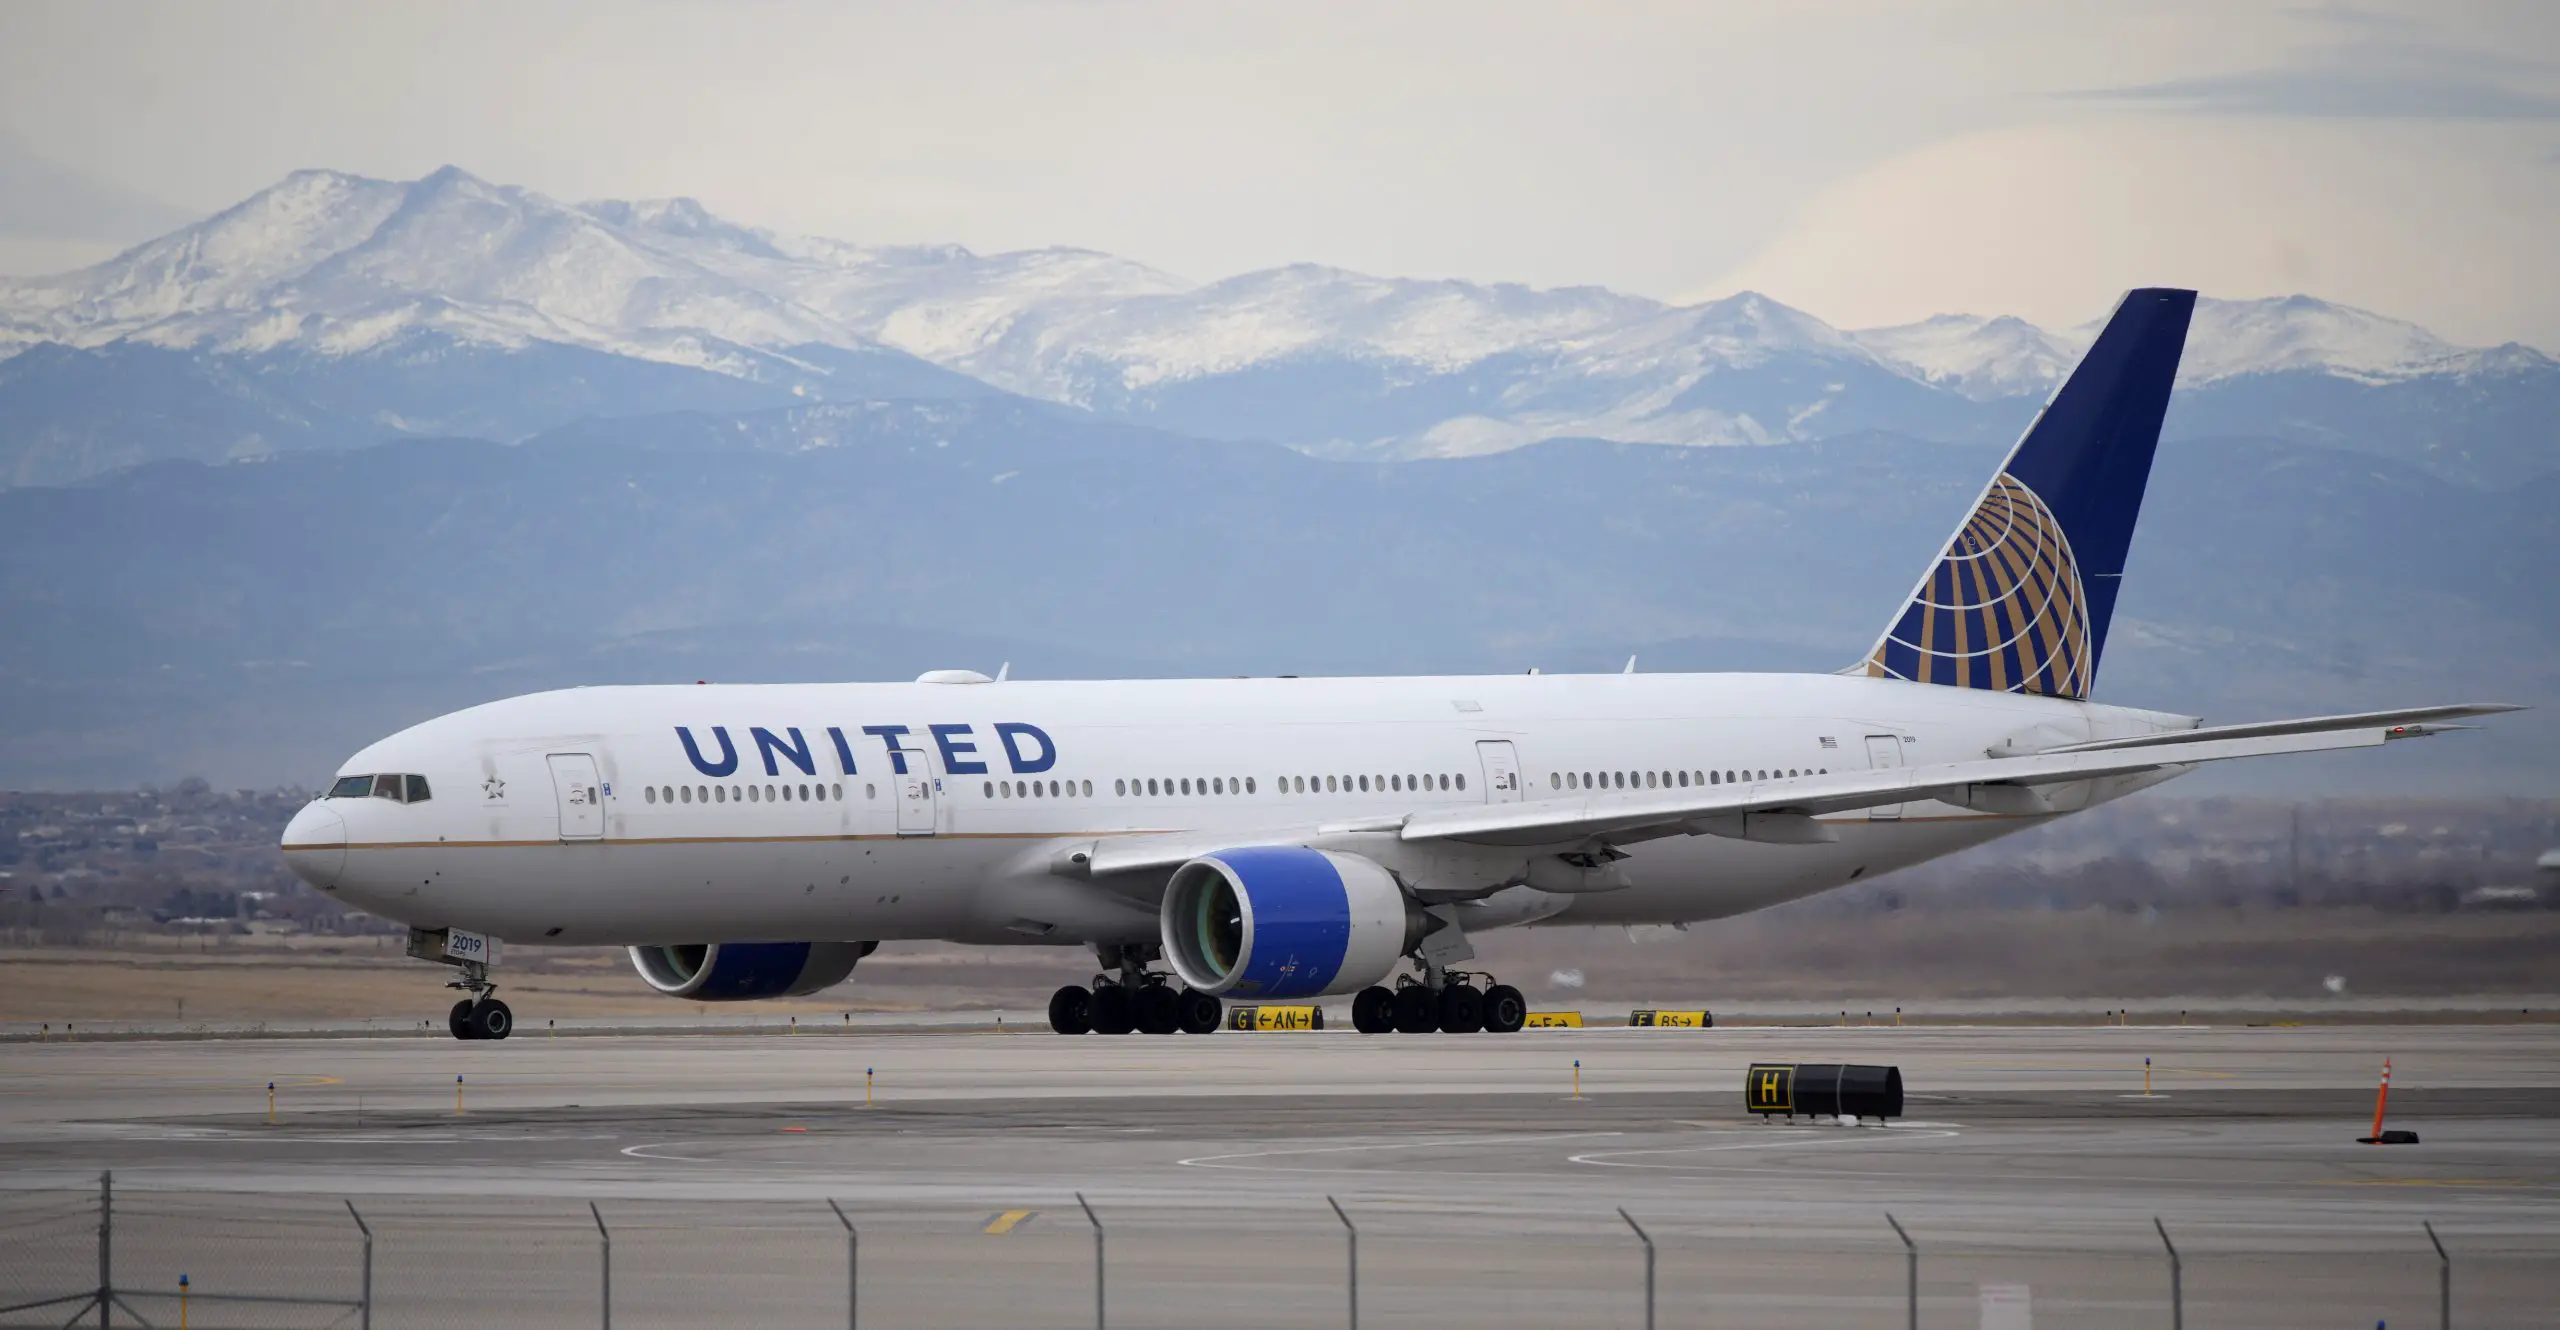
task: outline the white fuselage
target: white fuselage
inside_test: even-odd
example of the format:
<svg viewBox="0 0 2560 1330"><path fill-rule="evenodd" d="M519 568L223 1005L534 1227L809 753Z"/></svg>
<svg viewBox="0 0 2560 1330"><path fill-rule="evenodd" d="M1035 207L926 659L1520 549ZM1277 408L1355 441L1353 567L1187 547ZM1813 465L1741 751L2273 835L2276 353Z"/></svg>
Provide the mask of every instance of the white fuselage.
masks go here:
<svg viewBox="0 0 2560 1330"><path fill-rule="evenodd" d="M1589 797L1688 781L1756 783L1885 764L1926 765L2186 727L2190 718L2066 701L1847 675L1632 675L603 687L527 695L447 714L356 753L340 773L423 775L427 799L322 798L300 815L284 840L295 869L358 907L424 928L464 928L514 941L595 944L927 938L992 943L1142 942L1156 936L1155 880L1102 886L1053 871L1063 847L1124 835L1233 832L1238 846L1450 804ZM1875 875L2009 833L2034 821L1927 802L1826 817L1834 842L1780 845L1697 834L1629 845L1624 890L1562 896L1516 886L1470 911L1471 924L1680 922L1733 915ZM2081 808L2164 778L2157 774L2070 786L2058 807Z"/></svg>

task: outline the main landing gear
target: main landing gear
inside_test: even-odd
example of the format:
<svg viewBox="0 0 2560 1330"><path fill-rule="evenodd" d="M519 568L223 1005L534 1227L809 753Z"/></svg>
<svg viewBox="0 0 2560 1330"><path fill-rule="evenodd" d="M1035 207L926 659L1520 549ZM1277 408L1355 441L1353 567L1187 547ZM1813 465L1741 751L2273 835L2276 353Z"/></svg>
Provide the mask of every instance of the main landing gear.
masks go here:
<svg viewBox="0 0 2560 1330"><path fill-rule="evenodd" d="M1051 1028L1059 1034L1214 1033L1224 1017L1222 1001L1213 994L1174 985L1166 976L1145 969L1147 958L1133 949L1109 949L1100 951L1105 965L1118 964L1119 974L1098 974L1090 987L1070 985L1057 990L1048 1005Z"/></svg>
<svg viewBox="0 0 2560 1330"><path fill-rule="evenodd" d="M1162 975L1146 974L1134 985L1098 975L1091 988L1071 985L1057 990L1049 1004L1049 1017L1052 1030L1061 1034L1191 1033L1205 1034L1217 1031L1223 1017L1223 1003L1213 994L1171 985Z"/></svg>
<svg viewBox="0 0 2560 1330"><path fill-rule="evenodd" d="M1525 1025L1527 1010L1524 996L1514 987L1502 983L1480 988L1473 981L1487 977L1459 971L1443 971L1438 984L1410 976L1399 976L1395 988L1375 986L1361 990L1355 997L1352 1010L1354 1027L1362 1033L1516 1033Z"/></svg>

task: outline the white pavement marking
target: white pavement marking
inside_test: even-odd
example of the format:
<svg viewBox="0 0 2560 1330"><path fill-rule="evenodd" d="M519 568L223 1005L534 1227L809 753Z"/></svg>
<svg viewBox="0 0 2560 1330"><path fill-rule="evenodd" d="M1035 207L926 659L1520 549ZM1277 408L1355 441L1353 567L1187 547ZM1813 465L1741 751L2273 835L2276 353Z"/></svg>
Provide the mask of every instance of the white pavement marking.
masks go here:
<svg viewBox="0 0 2560 1330"><path fill-rule="evenodd" d="M1760 1136L1758 1140L1725 1144L1703 1144L1592 1153L1569 1156L1567 1162L1598 1167L1652 1169L1681 1169L1679 1164L1615 1162L1637 1156L1703 1153L1880 1143L1898 1138L1807 1129L1779 1129L1784 1135L1778 1139L1768 1139L1766 1134L1750 1128L1723 1134ZM1961 1134L1956 1128L1942 1128L1903 1133L1898 1140L1951 1139Z"/></svg>
<svg viewBox="0 0 2560 1330"><path fill-rule="evenodd" d="M1403 1140L1335 1146L1289 1148L1238 1152L1188 1158L1176 1161L1179 1166L1277 1172L1315 1172L1338 1171L1333 1169L1260 1168L1225 1161L1261 1158L1288 1157L1400 1149L1422 1149L1539 1142L1586 1137L1610 1137L1626 1135L1624 1131L1592 1131L1496 1137L1441 1138L1417 1141Z"/></svg>

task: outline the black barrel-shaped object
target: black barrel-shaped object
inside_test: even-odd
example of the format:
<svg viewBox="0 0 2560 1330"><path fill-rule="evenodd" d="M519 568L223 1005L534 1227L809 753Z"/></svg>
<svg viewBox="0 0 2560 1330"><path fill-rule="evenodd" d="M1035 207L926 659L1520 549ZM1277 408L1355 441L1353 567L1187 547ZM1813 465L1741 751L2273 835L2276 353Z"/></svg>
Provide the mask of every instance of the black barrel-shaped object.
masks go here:
<svg viewBox="0 0 2560 1330"><path fill-rule="evenodd" d="M1848 1064L1752 1064L1747 1073L1745 1092L1746 1110L1765 1116L1776 1114L1890 1119L1904 1115L1904 1090L1898 1067Z"/></svg>

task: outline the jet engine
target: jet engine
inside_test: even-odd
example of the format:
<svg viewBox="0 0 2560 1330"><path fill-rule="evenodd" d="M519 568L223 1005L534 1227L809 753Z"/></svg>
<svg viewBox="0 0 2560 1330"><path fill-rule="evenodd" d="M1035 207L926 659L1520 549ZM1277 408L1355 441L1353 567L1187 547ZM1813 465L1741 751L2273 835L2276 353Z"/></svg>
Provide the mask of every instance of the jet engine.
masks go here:
<svg viewBox="0 0 2560 1330"><path fill-rule="evenodd" d="M629 948L632 961L644 981L661 994L702 1002L750 1000L807 995L846 980L858 960L876 948L877 942L729 942L708 944L637 946Z"/></svg>
<svg viewBox="0 0 2560 1330"><path fill-rule="evenodd" d="M1354 992L1385 980L1401 957L1435 922L1409 898L1385 867L1358 855L1289 846L1264 846L1223 851L1193 859L1175 871L1161 903L1160 922L1164 954L1186 985L1214 995L1263 999L1298 998Z"/></svg>

